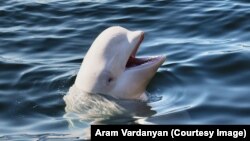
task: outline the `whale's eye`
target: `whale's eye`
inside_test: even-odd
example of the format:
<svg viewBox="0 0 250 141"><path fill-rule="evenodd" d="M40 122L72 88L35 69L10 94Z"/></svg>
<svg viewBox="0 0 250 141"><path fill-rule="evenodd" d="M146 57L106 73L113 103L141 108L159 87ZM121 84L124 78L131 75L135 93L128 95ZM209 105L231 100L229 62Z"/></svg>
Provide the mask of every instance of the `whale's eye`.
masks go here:
<svg viewBox="0 0 250 141"><path fill-rule="evenodd" d="M113 80L113 78L111 77L110 78L109 76L108 81L110 84Z"/></svg>

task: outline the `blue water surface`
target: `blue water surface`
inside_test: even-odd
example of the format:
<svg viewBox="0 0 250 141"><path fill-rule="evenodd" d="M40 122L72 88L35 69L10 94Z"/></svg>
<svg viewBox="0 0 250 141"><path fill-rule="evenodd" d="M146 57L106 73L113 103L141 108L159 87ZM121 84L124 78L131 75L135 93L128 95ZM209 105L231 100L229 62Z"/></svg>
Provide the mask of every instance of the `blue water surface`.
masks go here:
<svg viewBox="0 0 250 141"><path fill-rule="evenodd" d="M119 25L132 30L142 30L146 33L145 38L138 52L138 56L167 55L167 60L160 68L148 87L148 93L161 97L147 104L156 112L147 117L137 119L132 123L148 124L250 124L250 17L250 3L246 0L226 0L222 1L212 0L141 0L135 1L99 0L7 0L0 3L0 134L0 140L31 140L35 139L39 140L54 139L76 140L83 138L73 130L64 116L65 112L65 103L63 98L73 83L85 54L93 41L100 32L110 26ZM90 123L83 121L80 129L87 129ZM127 124L132 122L119 117L120 123Z"/></svg>

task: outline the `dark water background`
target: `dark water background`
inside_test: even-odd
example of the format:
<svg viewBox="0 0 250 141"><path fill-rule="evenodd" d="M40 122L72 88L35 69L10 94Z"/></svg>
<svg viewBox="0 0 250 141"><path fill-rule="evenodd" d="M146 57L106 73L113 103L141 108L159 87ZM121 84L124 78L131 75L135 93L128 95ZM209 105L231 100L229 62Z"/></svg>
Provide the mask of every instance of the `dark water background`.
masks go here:
<svg viewBox="0 0 250 141"><path fill-rule="evenodd" d="M147 33L137 56L158 55L166 55L168 59L163 65L149 85L148 90L151 94L162 96L161 100L150 103L151 107L158 112L151 117L138 122L142 124L149 122L159 124L250 124L250 14L250 3L246 0L161 0L150 1L143 0L123 2L119 1L97 0L93 1L87 0L8 0L0 2L0 140L56 139L63 138L70 140L77 139L77 135L69 129L67 121L63 118L65 105L63 97L73 83L85 53L97 35L106 28L113 25L119 25L132 30L140 29Z"/></svg>

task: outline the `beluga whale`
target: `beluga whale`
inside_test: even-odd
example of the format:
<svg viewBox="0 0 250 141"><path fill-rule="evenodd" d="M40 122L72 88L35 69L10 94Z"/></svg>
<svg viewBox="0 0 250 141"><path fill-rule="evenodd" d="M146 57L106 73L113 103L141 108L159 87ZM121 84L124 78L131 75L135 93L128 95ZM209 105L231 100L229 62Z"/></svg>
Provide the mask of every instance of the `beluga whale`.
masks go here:
<svg viewBox="0 0 250 141"><path fill-rule="evenodd" d="M148 84L157 71L157 70L165 61L166 57L162 55L150 57L137 57L136 54L144 38L144 32L139 30L133 31L127 29L119 26L112 26L101 32L91 45L84 58L73 85L72 86L64 97L66 114L65 115L67 119L72 119L72 113L78 117L76 118L84 119L103 118L115 115L129 115L124 113L129 109L138 115L146 115L143 113L151 113L149 112L145 112L151 110L147 104L141 104L148 100L148 97L146 93L146 88ZM143 101L141 102L125 102L125 104L119 101Z"/></svg>
<svg viewBox="0 0 250 141"><path fill-rule="evenodd" d="M137 51L144 38L144 32L139 30L135 31L131 31L122 27L118 26L114 26L108 28L101 33L95 40L87 52L82 63L74 84L77 88L85 92L91 93L108 95L120 99L130 99L147 100L147 95L145 94L145 90L149 82L166 58L165 56L160 56L137 58L136 55Z"/></svg>

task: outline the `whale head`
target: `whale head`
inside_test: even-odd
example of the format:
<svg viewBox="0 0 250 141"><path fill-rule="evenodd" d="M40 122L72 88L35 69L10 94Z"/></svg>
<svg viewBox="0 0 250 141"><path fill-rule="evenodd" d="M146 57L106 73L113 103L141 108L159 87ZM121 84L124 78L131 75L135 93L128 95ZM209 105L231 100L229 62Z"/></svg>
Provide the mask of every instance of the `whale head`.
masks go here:
<svg viewBox="0 0 250 141"><path fill-rule="evenodd" d="M139 47L144 38L144 31L131 31L119 26L113 26L103 31L95 40L87 52L85 56L75 81L75 86L79 89L86 92L91 93L103 94L111 96L116 98L123 99L133 99L146 100L147 98L144 92L151 78L153 77L157 70L165 60L165 56L147 57L141 58L137 58L136 54Z"/></svg>

